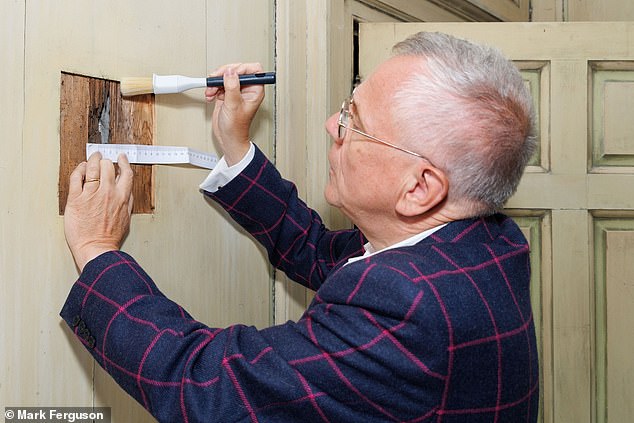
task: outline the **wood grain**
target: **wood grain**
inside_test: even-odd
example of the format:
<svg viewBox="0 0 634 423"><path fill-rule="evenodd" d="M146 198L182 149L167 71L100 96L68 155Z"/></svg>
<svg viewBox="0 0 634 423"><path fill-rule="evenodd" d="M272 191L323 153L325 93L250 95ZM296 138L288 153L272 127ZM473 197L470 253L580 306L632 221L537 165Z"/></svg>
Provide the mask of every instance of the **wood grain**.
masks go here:
<svg viewBox="0 0 634 423"><path fill-rule="evenodd" d="M62 72L60 85L60 153L59 192L59 214L63 216L68 193L69 174L81 162L85 160L85 143L102 143L102 137L99 127L99 120L105 107L109 104L109 137L107 142L113 144L138 144L151 145L154 137L154 96L150 94L128 98L121 97L119 90L119 82ZM133 188L134 202L133 213L152 213L154 208L153 171L150 165L132 165L135 175Z"/></svg>

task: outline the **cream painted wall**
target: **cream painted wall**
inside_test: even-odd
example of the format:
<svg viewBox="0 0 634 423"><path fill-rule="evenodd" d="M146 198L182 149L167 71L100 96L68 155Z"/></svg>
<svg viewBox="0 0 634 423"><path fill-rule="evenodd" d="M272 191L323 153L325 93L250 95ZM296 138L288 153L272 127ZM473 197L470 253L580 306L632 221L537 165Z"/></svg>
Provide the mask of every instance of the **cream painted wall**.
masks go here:
<svg viewBox="0 0 634 423"><path fill-rule="evenodd" d="M260 61L268 71L274 69L274 0L190 0L186 4L169 0L111 1L60 0L53 2L6 0L0 2L0 76L4 86L0 102L0 317L0 406L112 406L113 422L150 421L148 414L121 392L73 338L58 314L73 281L78 275L65 244L62 219L57 210L57 191L59 160L60 71L116 80L129 76L148 76L155 73L178 73L201 77L224 62ZM272 322L272 276L262 251L198 192L198 185L208 173L204 170L164 166L156 168L155 185L156 209L152 215L134 215L131 232L123 247L140 261L166 295L183 305L194 317L212 326L225 326L237 322L264 327ZM210 136L210 107L204 102L201 90L179 95L156 97L155 145L184 145L204 151L216 151ZM254 137L265 153L273 154L273 87L267 87L267 99L254 124Z"/></svg>
<svg viewBox="0 0 634 423"><path fill-rule="evenodd" d="M634 2L628 0L532 0L532 21L630 21L634 20Z"/></svg>

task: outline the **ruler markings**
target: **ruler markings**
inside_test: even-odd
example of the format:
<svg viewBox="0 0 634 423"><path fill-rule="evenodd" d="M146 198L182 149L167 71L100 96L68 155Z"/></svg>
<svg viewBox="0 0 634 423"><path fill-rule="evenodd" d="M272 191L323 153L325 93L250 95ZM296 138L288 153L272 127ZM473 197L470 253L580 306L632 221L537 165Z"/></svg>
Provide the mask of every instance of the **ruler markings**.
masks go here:
<svg viewBox="0 0 634 423"><path fill-rule="evenodd" d="M95 152L100 152L103 158L116 162L119 154L123 153L127 156L130 163L137 164L191 164L195 166L208 169L212 169L217 163L218 159L216 155L191 149L187 147L173 146L161 146L129 144L104 144L88 143L86 147L86 158Z"/></svg>

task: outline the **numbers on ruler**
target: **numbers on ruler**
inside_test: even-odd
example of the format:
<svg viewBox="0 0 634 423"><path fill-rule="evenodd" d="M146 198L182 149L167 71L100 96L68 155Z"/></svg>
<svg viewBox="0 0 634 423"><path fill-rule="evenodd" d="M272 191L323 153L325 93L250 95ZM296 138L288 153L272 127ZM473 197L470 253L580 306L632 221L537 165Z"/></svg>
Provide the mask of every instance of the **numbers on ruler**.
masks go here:
<svg viewBox="0 0 634 423"><path fill-rule="evenodd" d="M116 161L120 153L126 154L131 163L146 164L167 164L190 163L196 166L202 167L210 169L217 163L217 157L214 155L191 150L186 147L173 147L159 146L137 145L128 145L112 144L108 145L100 144L88 144L87 148L88 154L97 151L101 152L104 158Z"/></svg>

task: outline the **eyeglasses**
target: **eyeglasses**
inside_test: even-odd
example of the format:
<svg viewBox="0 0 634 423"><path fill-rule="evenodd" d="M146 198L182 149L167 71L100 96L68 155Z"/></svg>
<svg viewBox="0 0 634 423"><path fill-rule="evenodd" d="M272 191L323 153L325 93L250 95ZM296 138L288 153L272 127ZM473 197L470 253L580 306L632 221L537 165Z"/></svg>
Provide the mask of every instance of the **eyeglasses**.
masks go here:
<svg viewBox="0 0 634 423"><path fill-rule="evenodd" d="M354 128L350 126L353 115L350 110L350 106L353 102L353 98L354 92L349 97L345 99L341 107L338 122L338 139L343 140L347 133L347 129L368 138L374 141L385 145L409 154L429 161L427 158L417 153L398 146L370 135Z"/></svg>

